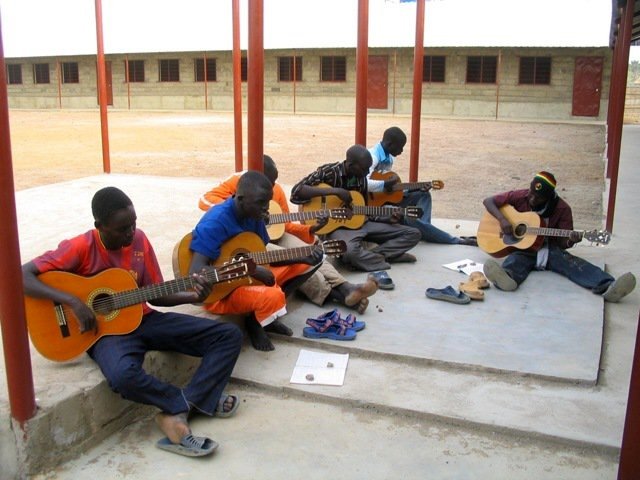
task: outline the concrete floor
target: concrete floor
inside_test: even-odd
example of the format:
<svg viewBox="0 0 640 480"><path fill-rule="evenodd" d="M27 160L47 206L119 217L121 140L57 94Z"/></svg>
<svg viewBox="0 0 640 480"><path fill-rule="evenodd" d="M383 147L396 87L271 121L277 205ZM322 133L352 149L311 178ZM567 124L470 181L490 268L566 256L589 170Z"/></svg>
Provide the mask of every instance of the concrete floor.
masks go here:
<svg viewBox="0 0 640 480"><path fill-rule="evenodd" d="M284 321L294 329L294 338L276 338L276 352L259 353L246 344L235 370L232 389L242 392L243 405L234 419L197 419L193 425L195 433L209 435L221 444L219 451L208 459L187 459L157 450L153 444L161 435L150 419L153 408L136 408L109 391L95 365L86 356L64 364L49 362L34 351L32 357L39 413L27 427L27 439L17 439L7 423L0 426L0 478L12 478L25 470L48 471L39 478L146 478L153 477L282 478L388 478L399 475L405 478L615 478L640 301L638 290L618 304L603 304L601 299L553 273L536 273L514 294L487 289L485 301L459 306L425 298L426 287L455 286L466 277L441 266L467 257L481 263L488 258L479 248L422 244L415 249L419 264L394 266L390 273L398 287L392 291L381 291L372 298L369 310L358 318L368 323L354 342L311 341L300 336L305 319L327 310L293 298ZM166 278L172 278L171 253L174 243L198 221L197 197L212 184L208 180L108 175L20 191L17 196L22 262L74 233L91 228L90 198L99 187L116 184L132 196L142 228L153 242ZM606 267L615 276L630 271L639 274L640 257L630 253L637 243L640 127L626 127L624 131L614 235L609 247L577 246L575 253ZM289 382L300 348L351 354L343 387L293 385ZM181 356L157 355L148 360L151 371L188 371L194 364ZM464 235L475 233L475 222L437 221L444 229ZM0 376L0 416L9 418L5 378ZM363 281L364 273L347 273L354 282ZM537 280L542 274L549 285L543 288ZM196 307L182 307L186 311L201 313ZM51 467L62 460L70 460L57 468Z"/></svg>

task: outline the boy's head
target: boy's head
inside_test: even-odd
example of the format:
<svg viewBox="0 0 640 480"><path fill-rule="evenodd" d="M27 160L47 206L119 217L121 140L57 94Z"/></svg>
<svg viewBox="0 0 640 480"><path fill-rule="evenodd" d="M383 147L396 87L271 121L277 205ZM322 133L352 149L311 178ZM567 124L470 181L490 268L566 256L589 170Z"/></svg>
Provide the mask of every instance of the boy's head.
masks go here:
<svg viewBox="0 0 640 480"><path fill-rule="evenodd" d="M248 171L241 176L239 180L235 197L236 206L239 210L243 218L264 219L268 218L269 203L273 195L273 186L270 180L263 173L256 171Z"/></svg>
<svg viewBox="0 0 640 480"><path fill-rule="evenodd" d="M346 151L345 169L348 176L353 177L364 177L367 175L372 164L372 158L370 153L363 145L353 145Z"/></svg>
<svg viewBox="0 0 640 480"><path fill-rule="evenodd" d="M407 138L404 132L398 127L393 127L386 129L383 135L382 142L381 142L383 147L387 153L393 156L397 156L401 154L405 145L407 141Z"/></svg>
<svg viewBox="0 0 640 480"><path fill-rule="evenodd" d="M536 210L548 203L553 198L556 196L556 180L553 174L545 171L541 171L535 175L530 184L528 198L529 204L533 210Z"/></svg>
<svg viewBox="0 0 640 480"><path fill-rule="evenodd" d="M135 234L137 217L131 200L126 194L116 187L106 187L96 192L92 200L91 206L94 219L94 224L100 235L102 241L105 247L110 250L116 250L131 245Z"/></svg>

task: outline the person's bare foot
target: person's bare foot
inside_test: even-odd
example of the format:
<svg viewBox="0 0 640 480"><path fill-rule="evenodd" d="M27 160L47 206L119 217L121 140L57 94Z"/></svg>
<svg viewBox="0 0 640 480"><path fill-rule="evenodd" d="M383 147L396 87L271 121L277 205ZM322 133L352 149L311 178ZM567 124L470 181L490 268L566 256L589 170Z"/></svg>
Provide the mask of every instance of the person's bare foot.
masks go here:
<svg viewBox="0 0 640 480"><path fill-rule="evenodd" d="M262 351L271 351L275 349L273 345L262 326L252 317L245 317L245 325L248 335L253 347L257 350Z"/></svg>
<svg viewBox="0 0 640 480"><path fill-rule="evenodd" d="M377 292L378 288L378 284L372 279L368 279L363 283L355 285L348 283L344 284L346 292L344 302L346 306L353 307L357 305L359 314L365 311L360 312L361 305L363 300ZM366 304L364 308L366 311Z"/></svg>
<svg viewBox="0 0 640 480"><path fill-rule="evenodd" d="M293 331L287 326L278 320L274 320L273 322L263 328L265 331L278 334L289 336L293 336Z"/></svg>
<svg viewBox="0 0 640 480"><path fill-rule="evenodd" d="M356 310L359 314L363 314L366 310L369 304L369 299L367 298L363 298L358 304Z"/></svg>
<svg viewBox="0 0 640 480"><path fill-rule="evenodd" d="M188 413L186 412L174 415L161 412L156 415L155 419L156 423L160 429L172 443L179 444L184 436L191 433L187 420Z"/></svg>

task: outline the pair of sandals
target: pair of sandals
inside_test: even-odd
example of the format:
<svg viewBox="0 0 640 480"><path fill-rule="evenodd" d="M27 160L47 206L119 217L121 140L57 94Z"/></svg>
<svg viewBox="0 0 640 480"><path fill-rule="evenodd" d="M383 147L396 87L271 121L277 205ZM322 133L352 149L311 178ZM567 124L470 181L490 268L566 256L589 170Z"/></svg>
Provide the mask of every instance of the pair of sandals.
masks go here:
<svg viewBox="0 0 640 480"><path fill-rule="evenodd" d="M471 300L482 301L484 300L484 289L490 288L490 283L484 274L478 270L469 274L469 279L465 282L460 282L459 286L459 290L469 296Z"/></svg>
<svg viewBox="0 0 640 480"><path fill-rule="evenodd" d="M353 314L349 314L344 318L342 318L338 309L333 310L325 313L316 318L309 318L305 321L308 326L303 328L303 336L307 338L320 339L326 338L341 341L346 341L355 340L358 331L365 329L366 323L362 321L357 321Z"/></svg>
<svg viewBox="0 0 640 480"><path fill-rule="evenodd" d="M212 453L218 448L219 444L210 438L201 436L195 436L190 432L182 437L179 443L174 443L167 437L160 439L156 444L157 448L181 455L191 457L199 457L208 455ZM239 406L240 402L239 396L230 394L223 394L218 403L214 416L222 418L228 418L234 416ZM230 397L233 401L231 408L226 411L224 407Z"/></svg>

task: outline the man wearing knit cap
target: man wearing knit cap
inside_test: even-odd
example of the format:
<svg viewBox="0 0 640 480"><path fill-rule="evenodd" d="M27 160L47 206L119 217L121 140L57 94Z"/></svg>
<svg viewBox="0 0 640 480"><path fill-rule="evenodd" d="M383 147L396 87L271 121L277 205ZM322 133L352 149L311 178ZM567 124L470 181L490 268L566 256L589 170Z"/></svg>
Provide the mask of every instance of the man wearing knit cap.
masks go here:
<svg viewBox="0 0 640 480"><path fill-rule="evenodd" d="M484 266L484 273L500 290L513 291L524 281L532 270L550 270L565 276L575 283L603 296L605 301L617 302L632 291L635 287L636 281L634 274L627 272L616 279L598 267L579 257L571 254L566 250L582 240L582 233L573 231L573 221L571 207L556 193L556 180L552 173L541 171L535 175L528 189L509 191L485 199L483 203L489 213L497 219L504 235L513 235L512 225L499 209L505 205L510 205L520 212L534 211L543 218L548 228L568 230L572 231L569 237L546 237L543 246L537 251L524 250L516 251L507 256L501 266L495 260L488 260Z"/></svg>

